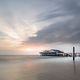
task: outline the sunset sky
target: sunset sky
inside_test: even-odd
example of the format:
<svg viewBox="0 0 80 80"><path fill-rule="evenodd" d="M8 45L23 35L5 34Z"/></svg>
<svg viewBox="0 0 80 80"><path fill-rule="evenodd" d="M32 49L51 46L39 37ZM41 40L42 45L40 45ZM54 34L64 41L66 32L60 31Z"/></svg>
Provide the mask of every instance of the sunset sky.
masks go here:
<svg viewBox="0 0 80 80"><path fill-rule="evenodd" d="M59 49L67 52L71 52L72 48L72 46L76 46L77 51L80 51L80 31L80 0L0 0L0 54L3 54L2 51L26 51L26 54L30 54L27 52L31 51L31 54L33 54L32 52L36 51L40 51L46 49Z"/></svg>

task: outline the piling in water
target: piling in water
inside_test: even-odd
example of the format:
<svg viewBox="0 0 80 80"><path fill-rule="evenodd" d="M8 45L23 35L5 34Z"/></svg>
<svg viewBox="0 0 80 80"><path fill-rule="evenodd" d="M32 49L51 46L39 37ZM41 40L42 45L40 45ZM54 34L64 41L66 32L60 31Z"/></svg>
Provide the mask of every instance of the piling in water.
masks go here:
<svg viewBox="0 0 80 80"><path fill-rule="evenodd" d="M75 61L75 47L73 47L73 61Z"/></svg>

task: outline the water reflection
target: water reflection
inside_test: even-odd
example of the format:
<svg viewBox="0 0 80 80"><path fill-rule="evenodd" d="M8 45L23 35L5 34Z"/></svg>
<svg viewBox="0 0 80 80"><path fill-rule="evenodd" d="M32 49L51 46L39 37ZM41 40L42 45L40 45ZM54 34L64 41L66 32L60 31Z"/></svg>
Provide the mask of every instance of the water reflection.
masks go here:
<svg viewBox="0 0 80 80"><path fill-rule="evenodd" d="M24 61L19 62L15 61L14 62L12 61L10 62L4 62L1 64L0 65L0 80L36 80L35 74L36 75L39 68L39 67L38 64L37 66L35 62L31 61L28 62ZM37 70L37 68L38 68L38 69Z"/></svg>
<svg viewBox="0 0 80 80"><path fill-rule="evenodd" d="M29 61L26 60L18 61L2 62L0 62L0 80L75 80L78 78L75 78L77 75L79 79L79 76L78 75L80 74L79 70L77 74L77 70L76 67L77 69L76 63L78 63L79 66L80 63L74 61L75 62L72 62L72 58L52 58L54 59L50 58L52 59L41 59Z"/></svg>
<svg viewBox="0 0 80 80"><path fill-rule="evenodd" d="M75 75L76 75L76 71L77 73L76 68L76 61L73 61L73 67L74 71L73 69Z"/></svg>

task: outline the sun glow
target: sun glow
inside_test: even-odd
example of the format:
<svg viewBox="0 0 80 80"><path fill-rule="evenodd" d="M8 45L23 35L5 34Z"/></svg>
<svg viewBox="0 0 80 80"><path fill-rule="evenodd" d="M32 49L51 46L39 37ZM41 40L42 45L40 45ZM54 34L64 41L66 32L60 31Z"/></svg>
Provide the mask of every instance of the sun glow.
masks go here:
<svg viewBox="0 0 80 80"><path fill-rule="evenodd" d="M24 51L32 51L30 52L34 51L38 51L40 49L36 48L30 48L26 47L23 47L19 48L19 50Z"/></svg>
<svg viewBox="0 0 80 80"><path fill-rule="evenodd" d="M25 51L38 51L39 49L30 48L26 48Z"/></svg>

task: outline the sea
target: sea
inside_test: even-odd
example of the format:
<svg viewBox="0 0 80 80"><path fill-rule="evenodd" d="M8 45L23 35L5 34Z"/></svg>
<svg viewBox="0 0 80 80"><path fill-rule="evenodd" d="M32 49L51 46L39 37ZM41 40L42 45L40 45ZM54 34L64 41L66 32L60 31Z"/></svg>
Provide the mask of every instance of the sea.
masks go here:
<svg viewBox="0 0 80 80"><path fill-rule="evenodd" d="M58 57L48 56L32 55L1 55L0 58L0 80L80 80L80 57L76 57L75 61L73 61L72 57Z"/></svg>

